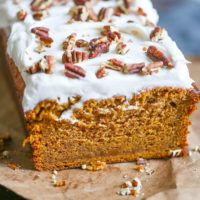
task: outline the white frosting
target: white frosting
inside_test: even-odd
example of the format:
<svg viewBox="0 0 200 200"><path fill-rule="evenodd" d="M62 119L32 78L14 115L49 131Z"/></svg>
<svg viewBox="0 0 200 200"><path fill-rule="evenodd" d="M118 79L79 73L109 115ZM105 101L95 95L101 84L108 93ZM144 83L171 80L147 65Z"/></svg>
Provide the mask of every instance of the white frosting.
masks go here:
<svg viewBox="0 0 200 200"><path fill-rule="evenodd" d="M76 64L86 69L86 77L78 79L70 79L64 75L64 66L61 61L63 52L61 45L65 38L72 33L77 33L79 39L84 39L88 41L92 39L100 36L100 32L103 26L110 24L107 22L77 22L70 24L66 23L70 18L68 11L73 5L72 1L64 6L54 7L50 9L50 16L41 21L36 21L32 18L32 14L29 7L30 0L22 0L19 5L14 5L12 0L4 1L0 0L0 18L3 14L3 20L0 24L2 26L11 26L11 31L8 42L8 54L14 61L18 67L21 73L26 85L23 98L23 106L24 112L31 110L37 105L37 103L46 99L60 99L59 102L66 102L69 97L80 95L82 96L81 101L73 107L73 109L81 106L83 102L89 99L103 99L111 97L114 95L124 95L130 98L133 94L149 88L170 86L184 88L191 88L191 83L193 82L190 78L185 58L176 45L166 33L163 40L158 43L150 41L149 36L152 29L143 25L144 21L144 17L137 16L133 11L131 14L119 17L113 16L111 25L122 34L122 37L130 50L126 55L120 55L115 52L116 44L112 44L109 52L98 57ZM147 47L152 44L163 51L166 55L171 56L175 65L174 69L161 69L157 74L142 76L138 74L125 75L119 72L108 70L109 75L101 79L96 78L95 73L101 64L111 58L116 58L126 63L136 63L140 62L151 63L143 51L143 47ZM44 53L39 54L34 51L35 47L38 45L35 39L35 35L30 33L31 27L44 26L50 28L50 35L54 40L52 47L47 49ZM50 75L43 73L39 73L32 75L25 72L26 69L42 58L45 55L53 55L56 59L56 65L54 73ZM147 14L148 20L157 24L158 17L149 0L136 0L130 10L135 11L138 7L142 7ZM116 4L115 0L109 1L101 1L94 6L94 10L97 11L102 7L108 7ZM17 22L16 13L22 8L27 11L28 15L24 22ZM62 119L68 119L73 111L63 112ZM136 31L140 33L140 37L132 35ZM128 20L132 20L136 23L127 23Z"/></svg>

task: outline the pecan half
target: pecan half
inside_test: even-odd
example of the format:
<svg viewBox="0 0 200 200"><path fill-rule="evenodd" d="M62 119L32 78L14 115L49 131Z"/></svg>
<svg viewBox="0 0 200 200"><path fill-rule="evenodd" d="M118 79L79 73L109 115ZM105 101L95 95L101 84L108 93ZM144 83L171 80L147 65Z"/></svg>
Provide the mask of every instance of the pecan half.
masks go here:
<svg viewBox="0 0 200 200"><path fill-rule="evenodd" d="M82 52L74 50L75 51L69 52L64 52L63 56L62 57L62 62L65 63L78 63L88 59L88 54L86 52Z"/></svg>
<svg viewBox="0 0 200 200"><path fill-rule="evenodd" d="M63 50L66 50L64 51L69 50L73 50L75 46L77 35L76 33L73 33L67 37L63 43Z"/></svg>
<svg viewBox="0 0 200 200"><path fill-rule="evenodd" d="M122 41L121 40L121 34L117 31L111 26L110 25L106 25L106 27L105 25L101 31L101 35L106 36L107 36L108 40L111 42L115 41L116 42Z"/></svg>
<svg viewBox="0 0 200 200"><path fill-rule="evenodd" d="M77 5L85 5L87 1L88 2L90 0L74 0L74 3Z"/></svg>
<svg viewBox="0 0 200 200"><path fill-rule="evenodd" d="M21 10L17 12L17 19L20 21L24 21L27 15L27 12L23 10Z"/></svg>
<svg viewBox="0 0 200 200"><path fill-rule="evenodd" d="M34 74L38 72L43 72L49 74L53 73L53 72L55 65L55 60L54 56L46 55L45 57L38 62L36 63L27 70L28 73L33 74Z"/></svg>
<svg viewBox="0 0 200 200"><path fill-rule="evenodd" d="M114 12L113 8L101 8L98 14L98 21L109 21L111 18Z"/></svg>
<svg viewBox="0 0 200 200"><path fill-rule="evenodd" d="M123 73L127 74L131 74L140 72L145 66L145 63L143 62L141 63L131 64L127 64L124 66Z"/></svg>
<svg viewBox="0 0 200 200"><path fill-rule="evenodd" d="M147 50L147 53L146 53L148 57L154 61L163 61L164 65L168 67L169 68L175 67L174 66L170 59L165 56L164 53L163 53L154 46L149 46Z"/></svg>
<svg viewBox="0 0 200 200"><path fill-rule="evenodd" d="M105 77L107 75L105 67L101 67L97 70L96 74L96 77L100 79L101 78Z"/></svg>
<svg viewBox="0 0 200 200"><path fill-rule="evenodd" d="M102 65L103 67L114 70L123 72L125 64L121 61L116 59L109 59L106 63Z"/></svg>
<svg viewBox="0 0 200 200"><path fill-rule="evenodd" d="M70 78L77 78L77 79L81 77L85 77L86 73L84 69L79 66L75 65L71 63L65 63L65 71L66 69L65 73L65 77L66 76Z"/></svg>
<svg viewBox="0 0 200 200"><path fill-rule="evenodd" d="M164 35L164 29L160 27L155 27L154 29L150 34L150 39L155 42L157 42L163 39Z"/></svg>
<svg viewBox="0 0 200 200"><path fill-rule="evenodd" d="M154 73L158 73L159 69L163 67L164 66L162 61L159 61L151 63L145 67L141 70L141 74L146 75L150 75Z"/></svg>
<svg viewBox="0 0 200 200"><path fill-rule="evenodd" d="M137 15L146 17L147 15L147 14L144 10L143 8L139 7L136 12L137 14Z"/></svg>
<svg viewBox="0 0 200 200"><path fill-rule="evenodd" d="M87 47L88 47L89 44L86 40L80 39L76 41L76 46L80 48Z"/></svg>
<svg viewBox="0 0 200 200"><path fill-rule="evenodd" d="M49 29L45 27L34 27L36 28L32 28L31 31L31 32L35 34L43 44L47 47L51 47L52 43L53 43L53 39L49 36Z"/></svg>
<svg viewBox="0 0 200 200"><path fill-rule="evenodd" d="M116 47L116 52L119 54L125 55L129 50L126 44L122 42L119 42Z"/></svg>
<svg viewBox="0 0 200 200"><path fill-rule="evenodd" d="M89 43L89 49L90 53L89 56L90 60L92 58L94 58L102 54L103 53L107 53L109 51L110 43L107 39L106 37L99 37L101 38L96 38L91 40Z"/></svg>
<svg viewBox="0 0 200 200"><path fill-rule="evenodd" d="M131 2L131 0L121 0L120 2L119 0L119 4L118 8L120 9L121 13L125 13L126 14L130 12Z"/></svg>
<svg viewBox="0 0 200 200"><path fill-rule="evenodd" d="M49 14L49 12L45 10L43 11L38 11L34 13L33 14L33 18L38 21L45 19Z"/></svg>
<svg viewBox="0 0 200 200"><path fill-rule="evenodd" d="M89 13L86 7L84 6L76 6L72 8L69 13L71 16L73 20L78 21L87 21L89 16Z"/></svg>
<svg viewBox="0 0 200 200"><path fill-rule="evenodd" d="M53 5L54 0L33 0L31 3L31 10L34 11L38 11L45 10L49 8Z"/></svg>

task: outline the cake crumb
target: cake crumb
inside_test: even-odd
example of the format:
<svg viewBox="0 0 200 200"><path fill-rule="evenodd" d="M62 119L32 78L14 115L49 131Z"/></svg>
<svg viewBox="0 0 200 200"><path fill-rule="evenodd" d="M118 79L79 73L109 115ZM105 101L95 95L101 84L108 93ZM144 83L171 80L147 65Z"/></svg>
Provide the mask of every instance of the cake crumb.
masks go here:
<svg viewBox="0 0 200 200"><path fill-rule="evenodd" d="M55 187L61 187L66 186L66 181L64 180L62 181L57 181L52 185Z"/></svg>
<svg viewBox="0 0 200 200"><path fill-rule="evenodd" d="M98 171L102 170L106 167L106 163L101 161L94 161L96 162L92 162L88 165L85 164L81 165L81 169L91 171Z"/></svg>
<svg viewBox="0 0 200 200"><path fill-rule="evenodd" d="M17 165L13 163L9 163L7 166L13 170L16 170L17 169Z"/></svg>
<svg viewBox="0 0 200 200"><path fill-rule="evenodd" d="M121 186L121 188L117 193L118 195L125 196L131 195L134 196L138 196L140 194L142 187L142 185L140 179L136 178L135 177L132 181L128 181L124 182Z"/></svg>

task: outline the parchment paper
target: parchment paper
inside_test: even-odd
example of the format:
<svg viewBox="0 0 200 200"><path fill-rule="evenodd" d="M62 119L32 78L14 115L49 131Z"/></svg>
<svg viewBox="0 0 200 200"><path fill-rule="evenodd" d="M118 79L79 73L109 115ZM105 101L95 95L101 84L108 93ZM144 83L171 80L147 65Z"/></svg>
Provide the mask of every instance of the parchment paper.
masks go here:
<svg viewBox="0 0 200 200"><path fill-rule="evenodd" d="M126 180L124 176L129 177L126 179L132 179L136 177L140 178L143 186L142 191L143 194L135 199L162 200L169 200L178 199L183 200L196 199L200 199L200 153L193 153L192 157L184 158L176 158L164 160L149 160L150 168L156 171L151 175L147 175L134 170L134 162L108 165L105 170L96 172L87 171L79 169L65 170L58 172L58 180L67 180L67 186L58 188L53 187L51 182L52 178L52 172L39 172L34 170L31 158L31 153L28 147L24 149L21 146L22 142L25 137L25 133L15 104L12 97L9 85L6 81L6 76L2 69L0 65L1 72L0 73L0 133L11 133L12 141L6 145L5 149L9 151L9 159L0 159L0 184L5 186L24 197L28 199L49 200L53 199L58 200L66 199L67 200L109 200L134 199L134 197L130 196L122 197L115 193L119 190L121 184ZM190 128L189 142L191 146L200 145L200 105L199 110L193 114L192 119L193 124ZM200 86L200 68L197 67L200 65L200 59L195 58L190 68L192 76L197 82ZM19 167L15 170L8 167L7 163L15 163Z"/></svg>

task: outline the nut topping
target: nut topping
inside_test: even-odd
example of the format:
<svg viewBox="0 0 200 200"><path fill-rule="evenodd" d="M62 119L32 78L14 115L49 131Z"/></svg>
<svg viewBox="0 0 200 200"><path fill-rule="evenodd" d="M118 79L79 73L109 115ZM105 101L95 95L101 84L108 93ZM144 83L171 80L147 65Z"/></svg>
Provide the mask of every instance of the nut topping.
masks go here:
<svg viewBox="0 0 200 200"><path fill-rule="evenodd" d="M137 15L146 17L147 15L143 8L139 7L136 12L137 14Z"/></svg>
<svg viewBox="0 0 200 200"><path fill-rule="evenodd" d="M90 53L89 56L90 60L92 58L94 58L102 54L103 53L107 53L109 51L110 43L107 39L106 37L99 37L101 38L92 39L89 44L89 49Z"/></svg>
<svg viewBox="0 0 200 200"><path fill-rule="evenodd" d="M110 69L123 72L124 67L124 63L123 62L116 59L112 59L108 60L105 64L103 64L104 67Z"/></svg>
<svg viewBox="0 0 200 200"><path fill-rule="evenodd" d="M45 10L49 8L53 5L54 0L33 0L31 3L31 10L34 11L40 11Z"/></svg>
<svg viewBox="0 0 200 200"><path fill-rule="evenodd" d="M107 37L110 42L114 42L113 41L117 42L121 41L121 34L115 30L114 29L114 28L108 25L106 26L104 26L101 32L101 33L103 36L107 36Z"/></svg>
<svg viewBox="0 0 200 200"><path fill-rule="evenodd" d="M100 79L101 78L105 77L107 75L105 67L101 67L97 70L96 74L96 77Z"/></svg>
<svg viewBox="0 0 200 200"><path fill-rule="evenodd" d="M153 73L158 73L159 69L163 67L164 66L162 61L159 61L151 63L142 69L141 74L146 75L151 75Z"/></svg>
<svg viewBox="0 0 200 200"><path fill-rule="evenodd" d="M117 44L116 48L116 52L119 54L125 55L129 50L127 46L127 45L122 42L121 42Z"/></svg>
<svg viewBox="0 0 200 200"><path fill-rule="evenodd" d="M98 15L98 21L109 21L110 20L112 16L114 11L113 12L113 8L101 8Z"/></svg>
<svg viewBox="0 0 200 200"><path fill-rule="evenodd" d="M163 53L154 46L149 46L149 48L147 50L147 56L154 61L163 61L164 65L168 67L169 68L175 67L174 66L170 59L166 57Z"/></svg>
<svg viewBox="0 0 200 200"><path fill-rule="evenodd" d="M87 47L88 47L89 44L86 40L80 39L76 41L76 46L80 48Z"/></svg>
<svg viewBox="0 0 200 200"><path fill-rule="evenodd" d="M75 33L73 33L67 37L63 43L63 50L66 50L64 51L69 50L73 50L75 46L77 34Z"/></svg>
<svg viewBox="0 0 200 200"><path fill-rule="evenodd" d="M23 10L19 10L21 11L17 12L17 19L20 21L24 21L27 15L27 12Z"/></svg>
<svg viewBox="0 0 200 200"><path fill-rule="evenodd" d="M75 78L77 79L81 77L85 77L86 73L84 69L76 65L74 65L70 63L65 63L65 68L66 72L65 70L65 75L70 78Z"/></svg>
<svg viewBox="0 0 200 200"><path fill-rule="evenodd" d="M142 71L141 70L145 67L145 63L143 61L142 63L130 64L126 64L124 67L123 73L128 74L138 73Z"/></svg>
<svg viewBox="0 0 200 200"><path fill-rule="evenodd" d="M49 29L45 27L34 27L36 28L32 28L31 31L31 32L35 34L43 44L47 47L51 47L52 43L53 43L53 39L49 36Z"/></svg>
<svg viewBox="0 0 200 200"><path fill-rule="evenodd" d="M33 18L38 21L45 19L49 14L47 10L43 10L45 11L38 11L33 14Z"/></svg>
<svg viewBox="0 0 200 200"><path fill-rule="evenodd" d="M62 62L65 63L78 63L88 59L88 54L86 52L82 52L74 50L75 51L70 52L66 51L68 52L64 52L62 59Z"/></svg>
<svg viewBox="0 0 200 200"><path fill-rule="evenodd" d="M45 57L38 62L36 63L27 70L28 73L33 74L37 73L38 72L43 72L47 74L52 74L55 66L55 60L54 56L46 55Z"/></svg>
<svg viewBox="0 0 200 200"><path fill-rule="evenodd" d="M90 0L74 0L74 3L77 5L85 5L87 1L88 2Z"/></svg>
<svg viewBox="0 0 200 200"><path fill-rule="evenodd" d="M155 27L155 29L151 32L150 37L150 38L153 42L157 42L163 39L164 35L164 29L160 27Z"/></svg>

